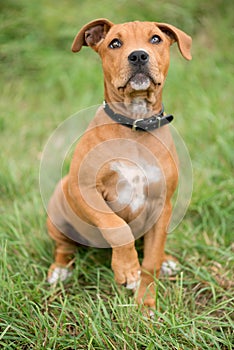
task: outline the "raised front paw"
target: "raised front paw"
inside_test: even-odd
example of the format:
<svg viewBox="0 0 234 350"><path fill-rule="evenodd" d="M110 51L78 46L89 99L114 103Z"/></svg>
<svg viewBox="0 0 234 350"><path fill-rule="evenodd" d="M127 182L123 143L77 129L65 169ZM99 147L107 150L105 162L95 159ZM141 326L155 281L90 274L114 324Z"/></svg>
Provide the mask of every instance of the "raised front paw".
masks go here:
<svg viewBox="0 0 234 350"><path fill-rule="evenodd" d="M139 286L141 270L138 258L137 253L134 246L130 245L121 247L113 248L112 255L112 268L114 272L115 280L118 284L124 285L128 289L135 289Z"/></svg>
<svg viewBox="0 0 234 350"><path fill-rule="evenodd" d="M134 291L139 287L140 283L140 279L141 271L139 270L136 271L138 272L130 275L132 276L127 276L126 279L127 282L121 284L125 287L130 290L132 290Z"/></svg>
<svg viewBox="0 0 234 350"><path fill-rule="evenodd" d="M122 285L128 289L135 290L139 286L140 280L141 271L140 270L140 266L134 266L126 268L126 267L121 269L120 267L116 268L113 268L113 265L112 267L114 271L115 280L117 283Z"/></svg>

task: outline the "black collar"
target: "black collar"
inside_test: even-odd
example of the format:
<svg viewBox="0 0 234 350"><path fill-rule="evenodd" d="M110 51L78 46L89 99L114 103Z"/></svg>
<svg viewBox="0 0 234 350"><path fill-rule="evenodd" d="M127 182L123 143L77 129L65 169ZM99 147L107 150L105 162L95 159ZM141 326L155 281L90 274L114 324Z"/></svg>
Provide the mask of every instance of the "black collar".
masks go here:
<svg viewBox="0 0 234 350"><path fill-rule="evenodd" d="M116 122L127 127L132 128L132 130L151 131L161 127L166 124L170 123L173 119L173 115L165 115L164 117L164 108L162 105L162 109L159 114L156 114L148 118L143 118L134 120L123 115L114 112L106 102L104 100L104 109L107 115Z"/></svg>

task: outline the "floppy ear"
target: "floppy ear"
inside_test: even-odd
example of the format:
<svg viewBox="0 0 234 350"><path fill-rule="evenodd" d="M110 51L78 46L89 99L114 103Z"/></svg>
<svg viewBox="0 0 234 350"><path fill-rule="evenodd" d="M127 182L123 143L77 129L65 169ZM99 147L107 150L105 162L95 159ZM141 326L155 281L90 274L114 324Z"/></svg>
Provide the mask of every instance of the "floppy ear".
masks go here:
<svg viewBox="0 0 234 350"><path fill-rule="evenodd" d="M105 38L106 35L109 30L113 25L113 23L106 19L101 18L90 22L81 28L81 29L76 36L73 42L72 46L72 50L73 52L77 52L81 50L82 46L89 46L93 48L93 49L97 51L97 47L96 46L101 40Z"/></svg>
<svg viewBox="0 0 234 350"><path fill-rule="evenodd" d="M192 41L191 37L179 29L175 27L172 25L165 23L156 23L156 24L160 30L170 37L171 41L171 44L175 42L176 41L180 50L181 53L185 59L190 60L192 59L191 52L190 53L192 42Z"/></svg>

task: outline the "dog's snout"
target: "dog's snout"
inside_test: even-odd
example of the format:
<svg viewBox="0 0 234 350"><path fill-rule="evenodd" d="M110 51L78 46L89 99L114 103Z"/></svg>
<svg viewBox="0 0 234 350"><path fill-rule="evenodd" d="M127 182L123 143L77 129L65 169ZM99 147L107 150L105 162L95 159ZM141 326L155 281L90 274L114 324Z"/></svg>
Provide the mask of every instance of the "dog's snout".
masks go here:
<svg viewBox="0 0 234 350"><path fill-rule="evenodd" d="M142 50L136 50L138 51L133 51L128 57L129 62L133 65L145 65L149 60L149 56L147 52Z"/></svg>

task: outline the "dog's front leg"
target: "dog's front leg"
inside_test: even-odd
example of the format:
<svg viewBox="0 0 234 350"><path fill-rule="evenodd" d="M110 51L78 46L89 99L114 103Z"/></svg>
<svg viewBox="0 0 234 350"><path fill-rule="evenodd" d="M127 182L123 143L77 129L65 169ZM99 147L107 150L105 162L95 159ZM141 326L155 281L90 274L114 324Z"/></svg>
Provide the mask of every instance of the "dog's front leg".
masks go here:
<svg viewBox="0 0 234 350"><path fill-rule="evenodd" d="M127 288L132 289L136 287L140 277L140 266L136 249L135 248L135 239L130 227L122 218L115 214L107 204L100 192L96 191L92 186L83 188L73 183L72 199L74 204L73 208L77 213L78 215L82 215L84 219L88 220L93 225L97 227L106 241L112 249L112 268L114 272L116 282L120 284L124 284ZM85 200L81 194L81 193L85 193L85 197L89 200Z"/></svg>
<svg viewBox="0 0 234 350"><path fill-rule="evenodd" d="M139 304L143 304L152 308L156 307L155 306L155 285L154 280L159 277L160 272L162 264L165 259L165 255L164 251L167 233L167 228L170 221L171 214L172 210L171 204L168 202L165 206L161 215L157 223L152 227L150 231L145 234L144 239L144 258L142 262L141 283L136 297Z"/></svg>
<svg viewBox="0 0 234 350"><path fill-rule="evenodd" d="M125 285L126 288L131 289L135 289L138 284L140 276L140 265L138 260L138 256L133 242L121 247L116 247L112 249L112 268L114 272L116 282L120 284Z"/></svg>
<svg viewBox="0 0 234 350"><path fill-rule="evenodd" d="M137 252L135 248L135 241L130 228L128 224L124 220L117 216L118 221L123 223L123 226L115 228L113 226L114 221L110 222L111 227L103 229L104 228L99 228L107 242L111 245L112 249L112 261L111 265L115 276L115 281L119 284L124 285L128 289L134 289L137 287L140 277L141 271Z"/></svg>
<svg viewBox="0 0 234 350"><path fill-rule="evenodd" d="M100 214L102 225L99 224L99 229L105 239L110 245L112 248L112 261L111 265L115 276L115 281L119 284L124 285L128 289L135 289L138 285L140 277L141 271L137 252L135 248L135 240L130 228L128 224L120 217L113 213L109 215L105 215L98 213ZM105 223L105 228L101 227ZM118 224L118 228L114 226Z"/></svg>

